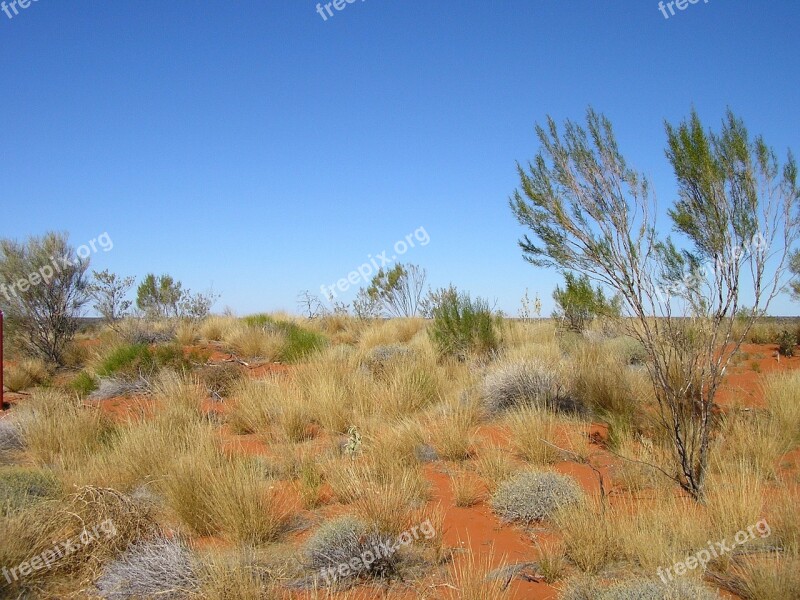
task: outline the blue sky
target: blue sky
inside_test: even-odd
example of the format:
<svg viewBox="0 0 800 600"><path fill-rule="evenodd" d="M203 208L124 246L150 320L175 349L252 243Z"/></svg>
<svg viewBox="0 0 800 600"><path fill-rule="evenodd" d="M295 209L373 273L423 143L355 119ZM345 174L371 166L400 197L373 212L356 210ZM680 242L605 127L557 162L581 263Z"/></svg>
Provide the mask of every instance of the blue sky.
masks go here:
<svg viewBox="0 0 800 600"><path fill-rule="evenodd" d="M582 119L588 104L610 116L628 162L651 177L661 204L671 203L676 188L664 154L664 120L679 121L695 106L704 121L717 127L728 105L783 156L789 146L800 154L799 5L795 0L702 0L666 20L653 0L596 1L356 0L324 21L312 0L140 1L37 0L10 19L0 11L0 159L0 236L22 238L54 229L68 231L76 247L108 231L115 248L93 256L93 267L141 277L149 271L170 273L195 291L212 287L223 295L216 308L229 306L239 313L296 308L297 293L333 283L366 261L423 226L431 242L409 250L402 259L424 266L434 287L451 282L515 314L525 287L541 296L547 313L558 275L524 263L516 243L522 232L506 204L517 183L514 162L532 159L538 147L532 127L546 117ZM797 306L784 296L774 305L773 314L797 314Z"/></svg>

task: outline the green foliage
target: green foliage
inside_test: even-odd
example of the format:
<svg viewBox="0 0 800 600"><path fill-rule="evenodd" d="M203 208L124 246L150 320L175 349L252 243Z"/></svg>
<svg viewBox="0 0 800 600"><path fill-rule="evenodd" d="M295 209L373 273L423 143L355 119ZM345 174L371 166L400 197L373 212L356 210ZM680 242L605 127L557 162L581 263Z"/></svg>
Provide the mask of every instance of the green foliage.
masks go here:
<svg viewBox="0 0 800 600"><path fill-rule="evenodd" d="M388 316L403 317L412 317L417 315L421 301L426 275L425 270L415 265L404 265L399 263L390 269L385 270L381 268L366 289L366 294L358 299L360 309L367 308L369 312L379 306Z"/></svg>
<svg viewBox="0 0 800 600"><path fill-rule="evenodd" d="M28 353L58 365L62 365L64 352L78 328L81 310L88 300L86 274L89 265L88 261L77 257L74 248L69 245L67 234L50 232L41 237L31 237L24 243L8 239L0 239L0 307L4 311L8 335Z"/></svg>
<svg viewBox="0 0 800 600"><path fill-rule="evenodd" d="M596 316L619 316L621 312L621 303L618 297L607 300L602 287L593 288L590 279L586 276L576 277L572 272L565 272L565 289L557 286L552 295L558 308L554 313L554 318L559 319L565 327L573 331L583 331Z"/></svg>
<svg viewBox="0 0 800 600"><path fill-rule="evenodd" d="M794 333L785 329L781 331L778 337L778 350L781 355L787 357L793 357L798 340Z"/></svg>
<svg viewBox="0 0 800 600"><path fill-rule="evenodd" d="M326 345L327 341L325 337L321 334L301 327L292 322L284 321L279 321L275 324L285 335L285 341L280 353L281 360L285 362L295 362L305 358L320 350Z"/></svg>
<svg viewBox="0 0 800 600"><path fill-rule="evenodd" d="M800 301L800 250L794 252L791 258L789 269L795 278L790 283L790 291L794 300Z"/></svg>
<svg viewBox="0 0 800 600"><path fill-rule="evenodd" d="M121 277L107 270L99 272L93 271L93 281L87 286L87 291L94 301L93 307L104 319L108 323L112 323L126 316L132 304L125 297L135 281L135 277Z"/></svg>
<svg viewBox="0 0 800 600"><path fill-rule="evenodd" d="M480 298L472 299L467 292L458 292L454 285L431 294L431 312L433 322L428 331L434 344L441 354L464 358L470 353L487 353L496 349L499 344L497 330L499 326L499 319L493 315L486 301Z"/></svg>
<svg viewBox="0 0 800 600"><path fill-rule="evenodd" d="M117 376L125 378L135 378L141 374L153 373L162 368L168 367L177 370L190 370L192 356L186 357L178 344L169 344L152 348L145 344L131 344L117 347L104 359L96 371L98 376L104 377Z"/></svg>
<svg viewBox="0 0 800 600"><path fill-rule="evenodd" d="M151 273L146 276L138 287L136 304L149 318L160 318L177 317L179 313L179 303L183 293L181 281L176 281L170 276L165 274L158 277Z"/></svg>
<svg viewBox="0 0 800 600"><path fill-rule="evenodd" d="M80 398L84 398L99 387L96 379L88 373L82 370L70 383L70 388L77 393Z"/></svg>

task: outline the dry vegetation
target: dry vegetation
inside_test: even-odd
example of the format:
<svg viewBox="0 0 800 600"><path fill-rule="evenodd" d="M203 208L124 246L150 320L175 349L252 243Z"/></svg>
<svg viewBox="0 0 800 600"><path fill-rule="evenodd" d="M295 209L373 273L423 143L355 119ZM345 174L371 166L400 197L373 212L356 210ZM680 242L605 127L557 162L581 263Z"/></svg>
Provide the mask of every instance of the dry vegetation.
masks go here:
<svg viewBox="0 0 800 600"><path fill-rule="evenodd" d="M773 600L799 597L800 528L796 512L800 437L800 372L782 371L758 376L763 407L727 406L716 419L708 497L703 505L688 498L672 481L670 446L652 429L653 401L636 343L603 330L562 336L550 322L505 322L499 332L500 348L489 356L449 357L438 354L421 319L365 322L340 316L308 321L277 315L243 319L213 316L201 322L146 327L133 323L99 333L77 371L53 379L43 366L21 361L8 369L13 387L30 391L0 422L0 567L12 568L88 527L112 518L118 534L102 538L54 566L0 585L0 597L203 598L356 598L395 592L427 598L699 598L723 588L745 599ZM655 574L716 541L730 538L766 518L771 531L666 587ZM494 531L517 530L515 538L526 540L527 566L518 564L495 537L444 542L448 531L470 531L472 519L492 519ZM141 378L148 380L147 393L108 400L79 393L69 379ZM320 573L417 529L417 536L394 553L337 577L331 589ZM424 522L436 532L431 537L418 535ZM536 541L544 531L551 543Z"/></svg>

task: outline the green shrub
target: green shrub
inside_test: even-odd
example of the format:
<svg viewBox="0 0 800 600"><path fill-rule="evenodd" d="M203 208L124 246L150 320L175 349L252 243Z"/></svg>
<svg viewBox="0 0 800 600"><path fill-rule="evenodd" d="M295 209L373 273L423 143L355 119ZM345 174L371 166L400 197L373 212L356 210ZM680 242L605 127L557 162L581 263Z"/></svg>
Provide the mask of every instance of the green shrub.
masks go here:
<svg viewBox="0 0 800 600"><path fill-rule="evenodd" d="M491 500L492 510L506 522L519 522L528 524L548 518L561 508L578 502L583 496L582 490L572 477L551 472L537 471L525 471L500 484Z"/></svg>
<svg viewBox="0 0 800 600"><path fill-rule="evenodd" d="M565 275L565 288L556 287L553 295L557 308L553 315L568 330L582 332L596 316L619 316L621 312L621 302L618 298L606 299L604 291L601 287L593 288L590 279L585 275L578 278L568 271Z"/></svg>
<svg viewBox="0 0 800 600"><path fill-rule="evenodd" d="M487 353L497 349L499 342L497 332L499 321L493 314L486 301L480 298L471 299L469 294L457 291L455 287L451 286L449 288L440 290L431 295L431 314L434 321L428 331L434 344L441 354L456 356L463 359L470 353Z"/></svg>
<svg viewBox="0 0 800 600"><path fill-rule="evenodd" d="M280 359L284 362L294 362L302 359L322 349L326 343L326 339L323 335L303 328L291 322L285 321L278 321L276 325L285 335L285 341L280 353Z"/></svg>
<svg viewBox="0 0 800 600"><path fill-rule="evenodd" d="M184 355L182 347L173 343L164 345L159 345L152 348L145 344L139 344L123 345L116 348L105 358L96 372L98 376L103 377L115 376L129 379L138 377L140 373L152 373L162 368L168 367L178 371L191 369L191 360Z"/></svg>
<svg viewBox="0 0 800 600"><path fill-rule="evenodd" d="M52 472L34 468L12 467L0 468L0 515L6 516L27 508L30 504L43 499L54 497L60 489L60 483Z"/></svg>
<svg viewBox="0 0 800 600"><path fill-rule="evenodd" d="M797 338L794 333L793 333L785 329L778 335L777 344L778 342L778 350L779 354L786 357L790 357L794 356L795 347L797 346Z"/></svg>
<svg viewBox="0 0 800 600"><path fill-rule="evenodd" d="M71 389L78 394L79 398L84 398L94 391L98 388L98 382L93 376L83 370L69 384Z"/></svg>
<svg viewBox="0 0 800 600"><path fill-rule="evenodd" d="M263 314L258 314L246 316L241 319L245 324L251 327L264 328L268 328L276 324L276 320L270 315L261 313Z"/></svg>

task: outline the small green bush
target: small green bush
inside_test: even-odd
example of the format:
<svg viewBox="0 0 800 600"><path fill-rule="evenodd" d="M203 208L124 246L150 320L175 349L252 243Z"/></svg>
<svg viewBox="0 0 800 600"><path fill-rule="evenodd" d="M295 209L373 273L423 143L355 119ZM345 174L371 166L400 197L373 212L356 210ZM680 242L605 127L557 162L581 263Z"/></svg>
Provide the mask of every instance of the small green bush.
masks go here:
<svg viewBox="0 0 800 600"><path fill-rule="evenodd" d="M778 350L779 354L786 357L790 357L794 356L795 349L797 345L797 338L794 333L793 333L785 329L778 335L777 344L778 342Z"/></svg>
<svg viewBox="0 0 800 600"><path fill-rule="evenodd" d="M153 347L143 344L122 345L113 350L103 361L97 371L97 375L101 377L108 377L115 376L127 379L136 378L142 373L152 373L162 368L168 367L178 371L191 369L191 361L185 356L181 346L173 343Z"/></svg>
<svg viewBox="0 0 800 600"><path fill-rule="evenodd" d="M60 483L52 472L34 468L12 467L0 468L0 515L7 516L25 509L33 503L48 498L54 497L60 489Z"/></svg>
<svg viewBox="0 0 800 600"><path fill-rule="evenodd" d="M457 291L455 287L451 286L431 294L431 314L434 322L428 330L433 343L441 354L455 356L463 359L471 353L483 354L496 350L499 344L498 331L499 319L493 315L486 301L480 298L473 299L466 293Z"/></svg>
<svg viewBox="0 0 800 600"><path fill-rule="evenodd" d="M322 349L326 343L326 339L323 335L303 328L291 322L285 321L278 321L276 324L279 330L285 334L285 341L280 353L280 359L284 362L294 362L302 359Z"/></svg>
<svg viewBox="0 0 800 600"><path fill-rule="evenodd" d="M492 510L506 522L519 522L527 524L547 518L563 507L576 503L584 496L582 490L572 477L552 472L536 471L525 471L500 484L491 500Z"/></svg>
<svg viewBox="0 0 800 600"><path fill-rule="evenodd" d="M77 393L80 398L84 398L97 389L99 385L97 380L93 376L82 370L70 383L70 388Z"/></svg>
<svg viewBox="0 0 800 600"><path fill-rule="evenodd" d="M600 286L593 288L590 279L586 276L577 277L568 271L565 275L565 288L563 289L557 286L553 294L553 298L556 303L557 308L553 315L565 328L572 331L581 332L598 316L619 316L621 312L621 302L619 298L606 299L604 291Z"/></svg>

